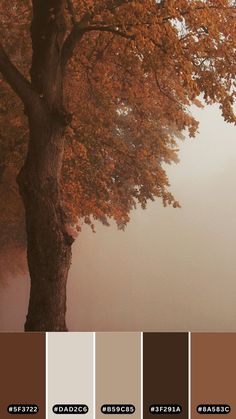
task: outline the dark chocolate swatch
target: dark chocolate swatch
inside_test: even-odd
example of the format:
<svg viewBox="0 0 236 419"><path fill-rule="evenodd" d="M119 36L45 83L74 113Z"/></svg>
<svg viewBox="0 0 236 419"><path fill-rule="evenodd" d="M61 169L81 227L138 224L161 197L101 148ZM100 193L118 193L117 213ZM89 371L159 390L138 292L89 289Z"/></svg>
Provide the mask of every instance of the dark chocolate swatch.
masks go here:
<svg viewBox="0 0 236 419"><path fill-rule="evenodd" d="M143 338L143 419L149 419L155 417L163 416L167 418L176 416L179 418L188 418L188 333L144 333ZM172 405L181 406L182 411L177 414L164 413L164 409L157 414L151 413L149 407L154 405L168 406Z"/></svg>

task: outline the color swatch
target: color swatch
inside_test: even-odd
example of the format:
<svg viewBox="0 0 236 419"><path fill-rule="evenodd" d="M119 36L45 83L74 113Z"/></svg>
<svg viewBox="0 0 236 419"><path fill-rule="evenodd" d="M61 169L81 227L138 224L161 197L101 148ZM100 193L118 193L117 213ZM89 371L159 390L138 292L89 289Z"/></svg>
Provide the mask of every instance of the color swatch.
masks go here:
<svg viewBox="0 0 236 419"><path fill-rule="evenodd" d="M165 417L173 416L174 411L177 411L179 418L188 418L188 333L143 333L143 391L144 419L152 418L154 414L165 414ZM168 407L173 413L168 414Z"/></svg>
<svg viewBox="0 0 236 419"><path fill-rule="evenodd" d="M93 333L73 333L50 333L48 336L48 397L49 419L55 418L55 414L63 414L63 417L71 417L71 414L86 414L86 418L93 419Z"/></svg>
<svg viewBox="0 0 236 419"><path fill-rule="evenodd" d="M29 417L31 412L38 411L32 415L40 419L45 419L45 334L41 333L1 333L0 336L0 391L0 418L3 419L9 418L11 414L21 415Z"/></svg>
<svg viewBox="0 0 236 419"><path fill-rule="evenodd" d="M199 418L199 414L204 409L214 410L227 409L223 406L229 406L231 410L233 419L236 417L236 387L235 383L236 371L236 333L195 333L191 335L191 381L192 419ZM217 413L217 417L225 416L225 413ZM200 409L199 413L197 411L198 405ZM213 406L212 409L209 405Z"/></svg>
<svg viewBox="0 0 236 419"><path fill-rule="evenodd" d="M141 333L132 333L96 333L96 418L104 418L104 414L108 415L120 413L121 414L132 414L133 419L140 419L141 413L141 365L140 361L141 351Z"/></svg>

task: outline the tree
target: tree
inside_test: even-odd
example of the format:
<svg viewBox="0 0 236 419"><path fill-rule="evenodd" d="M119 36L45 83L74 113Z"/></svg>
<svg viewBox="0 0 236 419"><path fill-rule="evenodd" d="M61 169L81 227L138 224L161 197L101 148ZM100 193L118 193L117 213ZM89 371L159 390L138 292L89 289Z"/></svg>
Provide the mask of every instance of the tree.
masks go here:
<svg viewBox="0 0 236 419"><path fill-rule="evenodd" d="M129 220L129 213L139 203L144 209L149 199L161 198L164 205L180 206L170 192L164 164L177 161L177 140L187 132L194 137L198 124L188 111L191 104L201 105L200 98L207 103L219 103L225 121L236 123L233 107L235 92L236 2L228 0L34 0L10 1L2 0L0 7L1 24L0 63L1 124L0 147L0 185L2 197L0 221L2 229L1 247L12 239L24 243L25 235L22 227L23 201L25 213L28 264L31 281L30 301L25 330L65 330L66 294L67 276L71 261L71 247L83 220L93 228L94 219L106 224L114 217L119 228L123 228ZM18 183L21 200L14 180Z"/></svg>

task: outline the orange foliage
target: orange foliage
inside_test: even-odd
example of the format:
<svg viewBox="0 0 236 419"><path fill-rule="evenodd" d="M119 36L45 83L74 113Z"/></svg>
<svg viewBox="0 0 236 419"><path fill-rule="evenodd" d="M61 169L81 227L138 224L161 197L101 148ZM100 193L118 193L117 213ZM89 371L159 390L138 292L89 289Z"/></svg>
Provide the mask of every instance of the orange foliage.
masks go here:
<svg viewBox="0 0 236 419"><path fill-rule="evenodd" d="M69 2L66 11L68 32L86 16L86 24L83 35L79 40L69 63L65 77L65 98L68 108L73 116L72 122L66 133L66 144L62 177L62 196L69 220L73 226L80 220L92 225L94 219L107 224L110 218L114 218L121 229L129 220L129 213L139 203L144 209L149 199L161 198L164 205L179 205L169 191L169 185L164 165L177 161L177 142L184 134L195 135L199 123L189 114L189 105L194 104L201 106L201 97L207 103L219 103L225 121L236 123L233 107L235 92L236 3L230 0L102 0L92 1L74 0ZM10 173L16 173L24 161L27 144L27 124L18 100L4 81L0 79L0 172L10 168ZM28 77L31 59L30 29L31 11L31 1L2 0L0 6L0 35L7 52L21 71ZM5 199L15 183L0 174L0 182L9 182L1 185L0 230L6 223L10 226L12 238L21 240L22 234L16 228L22 218L22 208L18 201L16 190ZM16 229L11 229L15 222Z"/></svg>

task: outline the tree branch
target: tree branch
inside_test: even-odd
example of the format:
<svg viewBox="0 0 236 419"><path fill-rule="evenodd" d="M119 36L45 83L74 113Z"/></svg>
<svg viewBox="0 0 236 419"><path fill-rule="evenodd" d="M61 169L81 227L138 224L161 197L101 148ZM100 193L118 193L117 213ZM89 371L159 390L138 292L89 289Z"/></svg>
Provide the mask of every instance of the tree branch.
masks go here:
<svg viewBox="0 0 236 419"><path fill-rule="evenodd" d="M87 27L83 30L85 34L85 32L98 31L109 32L118 35L127 39L133 40L135 39L135 35L133 34L129 34L118 29L118 28L110 26L109 26L92 25Z"/></svg>
<svg viewBox="0 0 236 419"><path fill-rule="evenodd" d="M83 37L84 33L93 31L97 30L102 31L111 32L124 37L128 39L132 39L132 35L125 34L124 32L118 30L114 32L114 28L108 26L104 29L100 26L87 26L92 20L97 13L101 13L100 6L96 8L93 12L87 12L78 23L76 18L76 14L71 0L67 0L68 8L72 19L73 27L70 33L66 39L64 43L62 54L62 67L65 68L68 62L72 56L75 48L78 43ZM115 11L118 7L132 2L134 0L109 0L105 8L111 12Z"/></svg>
<svg viewBox="0 0 236 419"><path fill-rule="evenodd" d="M92 32L92 31L107 32L120 36L126 39L132 40L136 39L134 34L130 34L120 30L118 28L110 26L105 26L95 25L85 26L81 27L79 23L71 33L64 44L62 56L62 65L64 68L69 59L70 59L77 44L85 33Z"/></svg>
<svg viewBox="0 0 236 419"><path fill-rule="evenodd" d="M72 0L67 0L67 7L69 12L71 16L72 24L75 25L76 25L77 21L76 17L76 13L73 5Z"/></svg>
<svg viewBox="0 0 236 419"><path fill-rule="evenodd" d="M180 11L182 10L178 10L182 16L188 15L190 12L206 10L210 9L217 10L223 10L221 11L230 10L236 10L236 7L234 6L229 6L227 7L215 5L207 5L206 3L206 6L198 6L192 9L186 10ZM175 19L175 16L173 15L169 15L171 16L165 16L162 21L164 23L168 22L170 20Z"/></svg>
<svg viewBox="0 0 236 419"><path fill-rule="evenodd" d="M0 70L6 82L10 85L13 90L19 97L22 101L26 107L31 103L33 97L38 96L36 92L33 89L30 83L21 73L15 66L11 61L5 51L3 46L0 41Z"/></svg>
<svg viewBox="0 0 236 419"><path fill-rule="evenodd" d="M92 19L93 15L92 13L86 13L80 21L80 22L75 21L75 22L72 29L70 33L66 39L63 46L61 60L62 67L65 68L68 62L72 56L78 42L80 41L84 34L83 29L89 22Z"/></svg>
<svg viewBox="0 0 236 419"><path fill-rule="evenodd" d="M108 4L107 9L112 12L113 11L117 9L119 7L125 4L130 3L134 0L113 0L113 1L111 0L109 3L111 4Z"/></svg>

